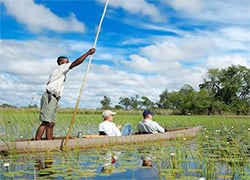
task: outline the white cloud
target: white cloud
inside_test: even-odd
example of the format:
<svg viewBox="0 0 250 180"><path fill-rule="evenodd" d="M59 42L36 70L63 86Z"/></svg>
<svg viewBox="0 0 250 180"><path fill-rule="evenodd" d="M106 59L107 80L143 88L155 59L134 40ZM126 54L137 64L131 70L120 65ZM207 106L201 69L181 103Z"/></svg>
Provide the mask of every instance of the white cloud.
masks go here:
<svg viewBox="0 0 250 180"><path fill-rule="evenodd" d="M248 10L250 5L250 2L247 0L236 1L232 0L208 1L210 2L203 0L204 7L202 12L201 15L202 18L213 20L215 22L222 22L229 25L234 25L249 26L250 16L250 11Z"/></svg>
<svg viewBox="0 0 250 180"><path fill-rule="evenodd" d="M238 26L235 27L221 28L219 33L223 35L224 37L229 38L232 40L246 42L250 42L249 30L247 29L241 28L243 27L236 27Z"/></svg>
<svg viewBox="0 0 250 180"><path fill-rule="evenodd" d="M121 0L109 0L109 6L116 8L122 8L128 12L134 14L136 14L146 16L157 22L159 22L164 21L164 18L160 12L160 8L159 10L153 3L149 3L145 0L135 0L131 1ZM98 0L103 3L106 1L104 0Z"/></svg>
<svg viewBox="0 0 250 180"><path fill-rule="evenodd" d="M205 74L207 68L215 68L224 67L234 62L240 63L242 65L249 65L246 60L239 56L209 56L207 63L188 66L183 65L176 57L186 58L187 62L194 63L189 57L197 57L196 53L202 58L207 55L206 48L211 49L210 44L201 42L210 42L210 40L206 41L200 39L191 41L194 46L190 48L189 39L184 38L182 43L176 43L177 39L169 45L159 43L144 48L137 54L130 55L130 60L126 62L125 57L114 66L107 64L96 64L94 60L86 80L84 90L82 96L80 106L87 108L94 108L101 107L100 102L105 95L110 96L114 106L118 102L120 97L129 97L137 95L146 96L154 101L159 101L159 95L166 89L171 90L179 90L184 84L188 84L197 89L198 84L202 82L202 78ZM1 70L1 92L6 96L0 101L18 105L29 105L31 99L38 105L50 72L56 65L55 61L60 52L55 50L59 47L60 51L70 54L70 50L76 51L76 49L88 49L83 47L77 48L80 42L62 40L62 44L58 44L57 41L47 39L39 40L29 41L1 41L5 52L3 64L5 68ZM62 99L59 104L64 107L74 107L78 96L87 64L86 62L68 73L66 84ZM115 56L112 51L106 51L105 49L103 53L99 51L94 55L94 59L98 60L103 58L102 55L111 61ZM42 44L50 44L47 46L42 46ZM191 49L195 49L199 47L197 51ZM178 51L173 51L173 49L178 49ZM72 48L66 51L68 47ZM44 54L40 54L41 50ZM15 92L18 88L18 93ZM17 59L16 57L23 57ZM180 50L183 49L184 53Z"/></svg>
<svg viewBox="0 0 250 180"><path fill-rule="evenodd" d="M163 42L158 42L157 46L153 48L158 49L158 50L156 54L162 57L167 58L171 61L176 59L177 60L188 61L192 61L198 58L202 58L203 57L208 53L212 51L216 50L216 45L214 41L209 37L204 36L197 34L196 35L196 36L192 35L168 39L163 37ZM148 52L152 51L149 48Z"/></svg>
<svg viewBox="0 0 250 180"><path fill-rule="evenodd" d="M179 11L182 11L190 13L196 12L194 13L200 12L200 11L202 8L202 1L200 0L190 0L186 1L180 0L163 0L162 2L168 3L175 9Z"/></svg>
<svg viewBox="0 0 250 180"><path fill-rule="evenodd" d="M12 0L2 0L2 2L5 6L7 10L7 13L15 18L20 23L25 25L30 31L38 33L44 30L50 30L60 32L84 32L86 28L85 28L84 24L78 21L73 13L71 13L69 17L63 19L63 18L59 17L52 12L42 4L37 4L32 0L18 0L20 1Z"/></svg>
<svg viewBox="0 0 250 180"><path fill-rule="evenodd" d="M208 68L220 68L218 69L229 67L227 66L238 65L249 67L250 67L250 62L248 61L238 54L233 54L231 55L214 56L210 56L208 59L207 64Z"/></svg>
<svg viewBox="0 0 250 180"><path fill-rule="evenodd" d="M80 106L87 108L96 108L101 106L100 101L106 95L111 97L113 105L118 103L120 97L129 97L137 95L146 96L154 101L159 100L159 94L166 90L178 90L185 84L189 84L196 89L209 68L224 68L234 64L250 67L249 54L249 13L245 8L247 1L238 2L230 0L213 1L195 0L188 2L171 0L167 1L152 1L140 0L135 1L117 0L110 0L110 7L118 12L121 7L136 18L130 18L129 27L124 27L128 24L122 24L122 28L127 28L135 33L127 34L126 29L119 32L118 23L114 27L110 23L106 31L113 30L111 36L104 32L105 36L98 45L86 82L81 100ZM56 65L56 57L60 55L66 55L72 60L78 57L92 46L92 42L85 42L72 36L70 40L41 37L37 39L23 40L0 40L1 49L0 54L1 58L0 89L1 94L0 103L7 103L17 105L28 105L31 100L38 105L50 72ZM78 22L75 16L63 19L55 14L43 5L39 5L27 0L20 1L2 0L5 4L9 13L34 31L38 28L43 29L49 29L60 32L71 28L75 31L83 31L78 26ZM85 61L83 64L69 72L60 105L64 107L74 107L78 96L87 64ZM155 22L162 19L164 15L161 11L168 9L170 4L177 12L171 10L171 16L179 22L175 24L170 22L163 24L138 21L137 15L141 13L143 17L151 18ZM188 23L200 25L196 29ZM62 29L55 29L58 24L54 24L55 20ZM191 21L181 21L183 16ZM25 16L37 17L31 20ZM76 23L77 27L70 25L70 23ZM165 6L155 6L160 3ZM23 7L17 10L15 6ZM28 13L33 12L32 16Z"/></svg>
<svg viewBox="0 0 250 180"><path fill-rule="evenodd" d="M3 59L2 64L2 69L1 67L2 72L6 72L12 74L29 74L29 75L38 73L42 74L46 74L53 65L56 65L56 59L44 58L47 57L51 57L57 55L55 54L63 53L67 52L66 48L57 48L58 45L56 39L55 41L51 41L47 39L40 39L38 40L23 41L13 40L2 40L0 43L2 50L0 53L1 58Z"/></svg>
<svg viewBox="0 0 250 180"><path fill-rule="evenodd" d="M249 48L250 42L248 34L248 28L243 27L239 27L231 26L233 27L219 28L218 30L198 32L199 36L210 37L212 41L213 41L215 45L216 51L212 52L216 55L221 54L225 54L229 53L229 54L237 52L238 53L245 54L249 54Z"/></svg>
<svg viewBox="0 0 250 180"><path fill-rule="evenodd" d="M156 64L153 64L155 63L151 61L146 58L142 57L138 55L134 54L135 55L130 55L131 61L123 61L123 65L124 64L130 68L131 68L138 71L139 72L143 72L147 73L154 72L158 69L155 68L157 68Z"/></svg>

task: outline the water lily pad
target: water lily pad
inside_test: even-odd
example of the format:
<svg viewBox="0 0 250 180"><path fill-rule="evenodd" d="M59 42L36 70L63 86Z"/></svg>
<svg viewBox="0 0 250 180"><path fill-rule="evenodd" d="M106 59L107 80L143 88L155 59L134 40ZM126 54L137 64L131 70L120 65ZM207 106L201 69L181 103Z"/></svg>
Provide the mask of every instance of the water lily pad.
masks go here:
<svg viewBox="0 0 250 180"><path fill-rule="evenodd" d="M12 178L19 176L23 176L24 172L23 174L23 171L12 171L8 172L4 172L3 175L3 176L8 177L14 177Z"/></svg>

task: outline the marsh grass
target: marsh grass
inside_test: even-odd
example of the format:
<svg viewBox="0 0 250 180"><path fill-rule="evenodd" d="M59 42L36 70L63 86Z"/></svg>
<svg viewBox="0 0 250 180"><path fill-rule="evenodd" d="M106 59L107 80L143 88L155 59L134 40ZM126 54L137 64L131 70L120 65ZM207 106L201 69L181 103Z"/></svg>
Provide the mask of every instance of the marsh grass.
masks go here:
<svg viewBox="0 0 250 180"><path fill-rule="evenodd" d="M149 158L153 163L153 167L159 176L158 179L192 179L202 177L209 179L250 179L250 130L250 119L246 116L170 116L162 111L153 118L166 128L187 127L199 125L203 125L203 131L193 140L178 139L171 141L154 142L122 146L107 146L102 148L86 150L76 149L72 151L60 152L51 152L35 154L31 153L23 154L11 154L8 156L1 155L0 165L0 178L10 179L27 178L34 178L41 179L45 177L69 179L73 177L77 179L96 179L106 177L116 179L117 177L129 179L136 179L142 175L141 172L146 173L149 168L141 166L142 158ZM36 130L40 123L38 119L39 113L39 109L0 109L1 140L6 141L23 138L33 138ZM102 121L101 110L81 110L77 115L72 135L77 135L78 131L82 131L85 134L96 134L98 130L98 124ZM59 111L54 132L55 136L65 136L72 117L73 110L67 109ZM135 133L137 124L142 118L140 111L119 111L114 119L115 123L123 125L128 122L132 124L133 130ZM109 164L112 156L116 156L117 160L114 164ZM4 167L5 162L10 164L9 168ZM103 164L108 164L103 171ZM37 163L40 158L41 163ZM147 174L149 178L151 174Z"/></svg>

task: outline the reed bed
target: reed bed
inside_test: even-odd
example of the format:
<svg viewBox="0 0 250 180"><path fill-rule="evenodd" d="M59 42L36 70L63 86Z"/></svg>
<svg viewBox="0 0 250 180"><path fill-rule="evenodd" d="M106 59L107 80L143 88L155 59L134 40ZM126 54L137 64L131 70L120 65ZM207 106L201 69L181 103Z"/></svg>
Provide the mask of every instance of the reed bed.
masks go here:
<svg viewBox="0 0 250 180"><path fill-rule="evenodd" d="M162 112L153 118L166 128L186 127L202 125L204 130L194 139L177 139L172 141L154 142L141 144L121 146L109 146L96 149L84 150L76 149L72 151L56 152L16 154L10 154L7 156L1 153L0 166L0 179L41 179L45 178L60 179L145 179L206 179L250 179L250 119L246 116L171 116L166 113ZM36 130L40 123L38 119L39 112L38 109L0 109L1 117L0 115L1 140L6 141L23 138L33 138ZM78 113L72 134L75 135L81 130L84 134L93 134L97 133L98 124L102 121L101 110L83 110ZM68 129L72 114L72 110L68 109L59 111L54 135L59 136L64 136ZM120 124L131 123L135 132L137 124L142 118L141 112L119 111L115 117L115 123ZM152 167L146 167L142 166L143 160L147 160L152 163ZM116 161L112 164L112 158Z"/></svg>

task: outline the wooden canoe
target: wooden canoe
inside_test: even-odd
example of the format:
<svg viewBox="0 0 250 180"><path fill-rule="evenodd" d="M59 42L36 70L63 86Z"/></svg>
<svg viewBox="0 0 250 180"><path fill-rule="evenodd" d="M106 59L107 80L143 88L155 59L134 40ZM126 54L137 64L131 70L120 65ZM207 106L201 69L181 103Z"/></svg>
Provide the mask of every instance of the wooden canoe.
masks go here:
<svg viewBox="0 0 250 180"><path fill-rule="evenodd" d="M181 138L188 138L195 137L199 131L203 128L200 126L196 127L186 128L178 128L174 130L170 130L164 133L150 134L145 134L125 136L113 137L109 136L89 135L84 135L80 138L74 137L69 139L64 149L66 150L70 150L78 148L80 149L84 149L96 147L103 147L112 145L129 144L138 144L143 142L158 141L171 140ZM61 150L63 146L64 142L64 138L56 138L52 140L41 140L37 141L33 140L25 140L27 141L22 140L11 142L6 142L0 141L0 149L2 153L5 152L23 153L28 152L37 152L54 151Z"/></svg>

